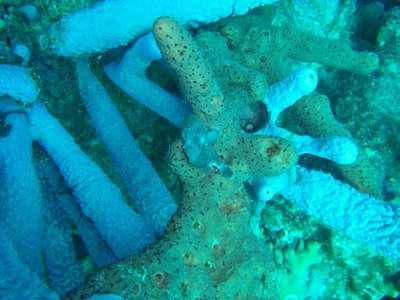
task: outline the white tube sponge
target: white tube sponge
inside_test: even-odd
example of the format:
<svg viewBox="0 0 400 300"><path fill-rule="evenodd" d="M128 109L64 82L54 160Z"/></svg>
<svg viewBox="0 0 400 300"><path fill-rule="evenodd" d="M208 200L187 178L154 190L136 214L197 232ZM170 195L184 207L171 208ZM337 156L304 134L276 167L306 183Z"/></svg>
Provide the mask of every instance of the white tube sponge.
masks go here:
<svg viewBox="0 0 400 300"><path fill-rule="evenodd" d="M333 161L339 164L345 165L354 163L358 155L358 151L357 147L349 138L337 136L321 138L315 139L315 141L322 146L319 147L319 153L325 154L319 156Z"/></svg>
<svg viewBox="0 0 400 300"><path fill-rule="evenodd" d="M31 78L29 69L23 67L5 64L0 64L0 96L8 95L16 100L23 102L25 104L29 103L33 103L36 99L38 94L38 90L35 81Z"/></svg>
<svg viewBox="0 0 400 300"><path fill-rule="evenodd" d="M303 136L292 134L290 140L295 143L298 148L299 155L306 154L310 154L330 160L338 164L345 165L354 163L357 158L358 152L357 146L350 139L345 137L337 136L318 138L313 138L309 136Z"/></svg>
<svg viewBox="0 0 400 300"><path fill-rule="evenodd" d="M302 167L297 167L297 181L283 189L280 193L287 199L292 201L308 214L339 231L356 240L366 244L375 249L383 255L397 259L400 259L400 207L393 204L378 200L366 194L362 194L352 187L333 178L329 175L319 171L309 170Z"/></svg>
<svg viewBox="0 0 400 300"><path fill-rule="evenodd" d="M138 39L136 43L129 49L125 53L122 59L118 62L114 62L106 65L104 69L109 78L119 87L133 98L157 113L167 119L175 125L181 127L184 119L191 111L190 106L181 99L169 93L150 80L146 76L146 69L151 63L155 59L161 58L161 54L155 42L152 32Z"/></svg>
<svg viewBox="0 0 400 300"><path fill-rule="evenodd" d="M273 177L268 177L256 179L249 181L249 185L250 185L259 201L263 202L267 202L271 200L274 196L287 186L291 185L294 181L295 176L294 167L288 171L280 175Z"/></svg>
<svg viewBox="0 0 400 300"><path fill-rule="evenodd" d="M299 69L287 77L269 87L267 97L262 101L267 105L268 109L271 113L270 119L270 123L275 124L277 117L281 112L295 103L299 99L315 90L318 82L318 76L316 71L310 68L303 67Z"/></svg>
<svg viewBox="0 0 400 300"><path fill-rule="evenodd" d="M19 44L14 47L13 52L14 55L21 58L22 59L22 63L24 66L27 65L30 60L31 56L31 52L29 48L25 45L23 44Z"/></svg>
<svg viewBox="0 0 400 300"><path fill-rule="evenodd" d="M45 194L46 200L44 203L44 221L45 225L42 254L46 265L46 278L49 286L61 296L65 296L67 292L75 288L83 282L84 278L83 270L78 261L74 247L71 225L64 211L55 198L55 195L50 191L48 185L42 188Z"/></svg>
<svg viewBox="0 0 400 300"><path fill-rule="evenodd" d="M199 22L208 23L230 15L235 12L241 14L245 13L251 8L257 5L270 4L277 0L264 0L260 1L248 0L237 1L233 0L206 1L202 0L166 0L160 1L126 0L107 0L99 2L91 8L86 8L63 18L52 26L48 34L41 37L41 45L45 48L53 48L57 54L65 56L74 56L82 54L88 54L99 52L126 44L137 37L150 31L153 23L159 16L170 16L182 24L190 22Z"/></svg>

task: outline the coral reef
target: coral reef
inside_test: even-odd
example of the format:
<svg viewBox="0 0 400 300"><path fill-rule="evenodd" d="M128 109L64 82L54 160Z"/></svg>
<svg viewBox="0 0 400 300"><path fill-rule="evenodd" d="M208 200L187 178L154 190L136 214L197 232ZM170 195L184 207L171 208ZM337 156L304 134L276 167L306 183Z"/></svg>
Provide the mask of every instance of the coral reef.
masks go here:
<svg viewBox="0 0 400 300"><path fill-rule="evenodd" d="M352 139L351 133L341 124L333 116L330 106L329 99L325 96L317 94L313 94L303 98L292 107L291 111L299 122L300 122L306 133L314 137L339 136L347 137ZM356 161L349 165L337 165L338 170L349 183L362 192L367 193L377 198L382 198L382 184L384 176L384 169L373 164L367 157L363 149L360 148L358 157Z"/></svg>
<svg viewBox="0 0 400 300"><path fill-rule="evenodd" d="M262 76L257 72L233 60L227 60L225 54L229 51L217 34L202 32L196 38L201 50L192 41L190 35L175 22L169 19L160 19L154 26L154 34L166 60L177 73L184 94L198 118L189 118L185 126L197 134L202 133L203 144L193 143L186 139L184 144L177 142L171 147L170 154L171 165L183 182L184 198L177 214L171 222L171 227L164 238L157 244L138 255L106 268L91 277L87 283L68 296L72 299L98 294L110 293L120 295L127 299L139 299L143 297L190 298L217 298L221 295L230 298L262 297L266 299L279 297L271 290L271 281L278 286L287 286L288 273L276 270L274 275L270 277L264 272L259 272L259 265L268 249L258 245L250 230L248 222L254 209L254 203L249 199L242 183L248 179L275 176L283 173L296 162L297 150L294 145L287 147L284 140L274 137L256 136L256 141L251 140L254 135L242 134L241 129L252 131L254 119L258 114L259 106L253 106L262 98L262 93L252 93L255 85L258 91L265 86ZM304 288L308 266L319 262L321 258L306 258L307 254L302 255L303 262L295 262L293 250L284 250L284 257L294 276L302 274L295 290L288 288L282 297L295 294L299 297L310 295ZM200 168L192 167L188 161L194 158L187 153L192 153L196 146L208 154L201 159ZM310 242L310 257L318 256L319 243ZM232 248L232 227L241 243ZM257 289L250 292L248 288L248 280L257 280ZM243 267L252 265L251 277L243 277ZM218 137L198 126L199 122L203 122L207 128L217 131ZM215 163L213 151L207 143L213 144L219 160ZM224 172L226 165L234 174ZM245 122L240 122L239 117L244 115ZM210 159L210 165L201 160ZM324 132L325 122L319 129ZM271 260L263 266L274 264ZM242 254L251 252L251 257ZM115 278L116 270L121 273ZM244 106L245 112L239 114ZM339 124L333 119L333 125ZM259 152L259 148L267 150Z"/></svg>
<svg viewBox="0 0 400 300"><path fill-rule="evenodd" d="M0 1L0 63L29 66L30 73L40 90L39 97L53 116L71 133L73 140L114 183L117 196L147 220L162 218L156 233L161 236L175 203L155 205L145 197L160 189L151 187L159 175L177 202L178 210L167 227L166 235L154 244L132 256L93 272L95 268L117 260L105 241L92 248L88 240L102 241L84 204L73 197L92 182L77 168L68 173L49 163L48 153L34 141L47 140L47 145L63 139L61 134L49 135L48 125L39 123L40 104L17 106L3 97L0 101L0 185L6 182L9 190L0 191L1 204L10 215L1 219L3 223L15 217L17 230L26 221L19 212L33 215L26 229L37 224L37 210L25 211L23 200L13 208L12 200L25 191L18 183L25 180L21 171L17 181L4 181L7 168L23 166L40 182L40 191L34 190L32 201L43 208L43 236L27 235L28 248L12 239L0 232L5 255L0 264L8 274L0 284L0 297L11 297L9 292L24 298L58 299L43 282L60 295L77 286L85 275L91 275L86 282L68 295L67 299L291 299L330 298L379 299L385 295L398 296L400 289L398 270L398 244L398 205L400 200L399 125L397 98L399 10L378 2L291 0L258 7L243 16L232 16L207 25L196 23L234 14L242 14L250 7L261 5L261 1L218 1L224 14L202 1L163 2L144 8L145 2L127 0L103 1L91 8L73 13L98 1L92 0L56 1L36 0L37 9L27 1ZM105 52L98 51L129 43L149 30L155 18L162 14L174 17L170 10L184 14L177 23L189 22L189 33L172 21L159 20L154 30L163 54L163 61L150 33L140 38L126 51L124 46ZM0 90L15 99L20 91L34 101L38 94L35 86L12 84L6 68L0 74ZM125 149L140 151L139 147L147 154L158 173L142 173L141 159L136 159ZM353 154L356 147L359 156L354 164L344 165L327 154L337 153L340 160L348 149ZM115 139L102 136L102 130L111 133L121 130L118 124L123 116L126 122L124 133ZM30 264L25 252L45 258L44 270ZM118 220L112 204L93 211ZM100 52L86 61L77 61L76 53ZM97 187L98 199L106 199L106 183ZM19 55L21 46L30 51L30 60ZM55 152L69 148L59 142L51 146ZM307 92L301 92L304 77L310 79ZM17 134L24 137L18 146L10 142ZM196 2L208 8L190 10ZM96 13L97 7L109 7L108 12ZM129 4L122 14L118 8L121 3ZM121 113L110 109L111 98ZM358 192L345 183L385 202ZM308 95L315 87L318 72L318 91ZM105 114L96 116L96 104ZM133 241L127 247L121 246L122 258ZM8 160L13 148L21 150ZM72 57L55 56L54 50ZM108 20L114 25L99 29ZM123 154L119 163L115 158L119 151ZM358 226L361 217L364 230Z"/></svg>

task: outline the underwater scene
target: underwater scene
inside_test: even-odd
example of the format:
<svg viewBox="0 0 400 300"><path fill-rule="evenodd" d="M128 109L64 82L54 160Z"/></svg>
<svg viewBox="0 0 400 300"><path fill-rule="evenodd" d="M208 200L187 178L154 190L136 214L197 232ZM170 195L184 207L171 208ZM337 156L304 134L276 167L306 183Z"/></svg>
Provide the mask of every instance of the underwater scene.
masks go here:
<svg viewBox="0 0 400 300"><path fill-rule="evenodd" d="M0 0L0 299L13 300L28 299L111 300L134 299L208 300L215 299L249 300L342 299L400 299L400 0L212 0Z"/></svg>

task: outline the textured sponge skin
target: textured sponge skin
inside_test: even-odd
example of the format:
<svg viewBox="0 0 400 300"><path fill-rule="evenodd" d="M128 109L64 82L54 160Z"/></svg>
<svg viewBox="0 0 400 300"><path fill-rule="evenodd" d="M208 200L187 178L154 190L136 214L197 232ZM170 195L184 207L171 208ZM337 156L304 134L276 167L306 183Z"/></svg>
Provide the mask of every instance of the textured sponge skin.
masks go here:
<svg viewBox="0 0 400 300"><path fill-rule="evenodd" d="M332 178L332 176L316 171L311 171L301 167L297 167L298 181L294 184L288 186L280 193L286 198L294 202L307 213L345 234L374 248L384 255L392 257L396 259L400 259L400 228L399 207L383 201L378 200L366 194L362 194L350 186Z"/></svg>
<svg viewBox="0 0 400 300"><path fill-rule="evenodd" d="M200 22L209 23L234 13L244 14L251 8L256 6L276 2L269 0L258 1L248 0L237 1L231 0L207 1L197 0L193 1L179 0L171 0L157 1L156 4L152 1L128 0L120 0L112 1L108 0L100 2L92 8L87 8L65 17L51 27L49 33L41 38L41 43L44 48L50 47L60 55L69 56L99 52L126 44L133 39L150 31L153 23L158 17L167 15L173 17L182 24L190 22Z"/></svg>
<svg viewBox="0 0 400 300"><path fill-rule="evenodd" d="M8 95L14 99L22 102L23 103L31 103L35 101L37 97L38 91L35 81L31 78L29 69L23 67L5 64L0 64L0 96Z"/></svg>
<svg viewBox="0 0 400 300"><path fill-rule="evenodd" d="M91 219L103 238L111 248L116 256L121 259L140 250L154 240L154 233L152 227L129 207L123 200L119 189L106 177L101 169L80 150L66 130L50 115L41 103L37 103L31 108L29 116L32 128L38 141L57 165L68 186L72 188L84 214Z"/></svg>

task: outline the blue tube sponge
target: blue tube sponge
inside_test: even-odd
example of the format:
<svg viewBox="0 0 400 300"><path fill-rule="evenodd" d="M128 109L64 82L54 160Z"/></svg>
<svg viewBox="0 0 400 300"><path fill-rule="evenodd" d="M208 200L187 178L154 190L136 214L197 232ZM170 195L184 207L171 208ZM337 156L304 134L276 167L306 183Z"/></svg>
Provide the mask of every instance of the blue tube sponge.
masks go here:
<svg viewBox="0 0 400 300"><path fill-rule="evenodd" d="M91 8L82 9L71 15L66 16L52 26L48 34L41 38L41 44L43 48L53 48L59 55L70 56L100 52L126 44L140 35L151 31L153 22L160 16L170 16L182 24L190 22L202 22L209 23L232 14L243 14L254 7L272 3L277 0L226 0L212 1L194 0L190 1L182 0L144 1L132 0L108 0L99 2Z"/></svg>
<svg viewBox="0 0 400 300"><path fill-rule="evenodd" d="M350 186L332 178L330 175L317 171L309 170L301 167L297 167L297 181L293 184L289 185L280 192L285 198L290 200L295 203L308 214L313 216L322 222L345 234L353 239L364 243L375 249L383 255L397 259L400 259L400 207L393 204L378 200L366 194L362 194Z"/></svg>
<svg viewBox="0 0 400 300"><path fill-rule="evenodd" d="M41 161L40 164L36 164L36 167L42 175L41 178L45 186L49 189L48 193L52 193L56 197L59 204L68 216L68 217L75 225L85 245L85 246L94 262L98 267L102 267L108 264L115 263L117 259L111 250L102 238L90 219L87 218L82 212L74 196L70 194L70 192L59 172L56 165L50 160L45 161Z"/></svg>
<svg viewBox="0 0 400 300"><path fill-rule="evenodd" d="M0 299L20 299L43 300L55 300L60 298L43 283L40 280L35 273L29 270L20 260L17 253L10 242L0 230Z"/></svg>
<svg viewBox="0 0 400 300"><path fill-rule="evenodd" d="M5 64L0 64L0 96L8 95L14 99L20 101L24 103L31 103L35 101L37 97L38 91L35 81L31 78L29 69L23 67Z"/></svg>
<svg viewBox="0 0 400 300"><path fill-rule="evenodd" d="M128 49L125 53L122 59L118 62L111 63L105 66L104 69L109 78L120 88L133 98L157 113L167 119L175 125L181 127L184 119L191 111L189 105L179 98L169 93L157 85L146 77L146 68L150 65L153 60L161 58L161 55L156 44L152 32L140 38L130 49Z"/></svg>
<svg viewBox="0 0 400 300"><path fill-rule="evenodd" d="M0 226L9 240L13 243L13 247L18 253L23 264L29 267L30 270L42 274L42 260L41 255L43 226L42 217L42 199L39 182L35 172L32 160L32 139L30 127L27 117L24 113L18 112L8 114L5 118L5 123L12 128L6 137L0 138ZM6 101L0 98L0 109Z"/></svg>
<svg viewBox="0 0 400 300"><path fill-rule="evenodd" d="M133 200L137 211L151 223L157 235L163 234L172 215L176 210L176 205L168 190L152 166L150 162L140 149L130 133L128 128L119 112L114 105L103 87L89 69L87 61L80 61L77 65L77 70L80 92L82 99L89 114L93 125L100 138L104 143L114 162L117 171L123 180L129 194Z"/></svg>
<svg viewBox="0 0 400 300"><path fill-rule="evenodd" d="M136 213L125 203L119 190L105 175L101 169L87 156L80 149L66 130L47 111L42 103L37 102L30 109L29 116L36 139L54 161L58 167L69 188L71 188L80 205L83 213L92 220L95 226L117 257L121 259L129 255L134 254L146 246L155 241L154 232L150 224Z"/></svg>
<svg viewBox="0 0 400 300"><path fill-rule="evenodd" d="M47 282L51 288L61 296L81 284L84 279L83 271L78 261L73 244L72 235L72 230L71 225L65 212L62 208L50 185L42 179L43 175L36 164L39 178L42 180L41 190L45 199L43 207L43 217L45 225L44 233L43 246L42 252L44 257L47 269L46 276Z"/></svg>

